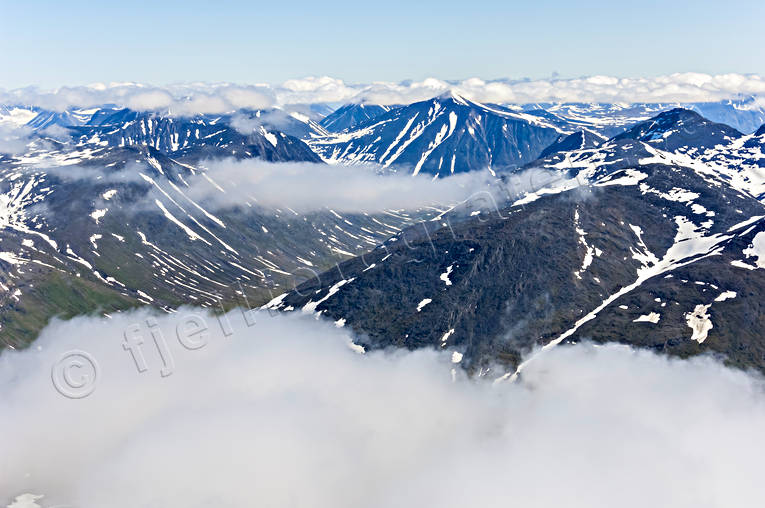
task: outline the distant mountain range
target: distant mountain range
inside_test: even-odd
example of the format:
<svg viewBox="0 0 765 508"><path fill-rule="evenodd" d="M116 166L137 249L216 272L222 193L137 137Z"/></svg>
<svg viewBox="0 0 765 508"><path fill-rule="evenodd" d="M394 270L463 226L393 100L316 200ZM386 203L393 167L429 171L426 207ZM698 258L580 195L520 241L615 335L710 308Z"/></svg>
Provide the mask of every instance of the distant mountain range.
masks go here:
<svg viewBox="0 0 765 508"><path fill-rule="evenodd" d="M157 115L153 113L137 112L125 109L114 111L97 111L87 124L70 128L79 145L89 144L99 146L150 146L163 153L190 156L198 158L214 156L257 157L270 161L298 161L319 162L319 158L300 140L278 131L269 131L266 126L258 122L258 115L241 115L239 122L232 118L198 116L190 118Z"/></svg>
<svg viewBox="0 0 765 508"><path fill-rule="evenodd" d="M662 112L678 108L676 104L532 104L521 107L516 105L486 105L473 102L451 92L430 100L393 108L370 105L354 104L343 106L319 123L333 134L306 139L312 149L328 162L345 164L374 163L393 170L442 176L479 169L505 170L523 165L558 148L547 148L552 144L560 143L568 134L583 132L588 146L618 134ZM714 119L720 118L741 128L741 132L751 132L765 121L765 108L758 106L752 98L747 100L692 104L688 106L693 111L708 111ZM576 136L567 142L574 143Z"/></svg>
<svg viewBox="0 0 765 508"><path fill-rule="evenodd" d="M703 103L643 103L621 104L595 103L547 103L527 104L522 106L524 111L546 117L551 121L569 125L576 129L586 129L610 137L618 134L635 124L649 119L662 112L677 108L687 109L698 113L711 121L726 124L743 133L752 133L765 122L765 106L752 97L742 99Z"/></svg>

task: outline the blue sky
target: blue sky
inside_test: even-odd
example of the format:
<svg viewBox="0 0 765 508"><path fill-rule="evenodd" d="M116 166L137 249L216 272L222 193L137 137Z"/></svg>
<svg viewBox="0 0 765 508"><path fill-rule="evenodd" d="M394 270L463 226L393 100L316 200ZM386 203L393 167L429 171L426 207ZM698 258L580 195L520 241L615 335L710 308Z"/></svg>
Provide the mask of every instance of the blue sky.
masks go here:
<svg viewBox="0 0 765 508"><path fill-rule="evenodd" d="M0 87L76 85L99 81L135 81L159 84L187 81L276 82L309 75L328 75L352 82L395 81L433 76L444 79L548 77L557 72L562 78L599 74L621 76L650 76L687 71L714 73L732 72L765 74L765 1L691 2L604 2L538 1L523 3L504 1L460 2L381 1L377 2L237 1L25 2L0 0Z"/></svg>

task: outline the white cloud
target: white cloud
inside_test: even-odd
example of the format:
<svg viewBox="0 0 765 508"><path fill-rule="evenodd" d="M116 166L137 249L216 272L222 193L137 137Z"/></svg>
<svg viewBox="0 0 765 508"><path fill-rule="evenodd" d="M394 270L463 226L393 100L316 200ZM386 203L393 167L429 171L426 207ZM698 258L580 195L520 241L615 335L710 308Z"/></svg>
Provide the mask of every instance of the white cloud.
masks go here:
<svg viewBox="0 0 765 508"><path fill-rule="evenodd" d="M326 77L310 77L289 80L276 87L278 100L279 104L298 104L344 102L351 101L358 92L360 86L346 85L342 80L324 76Z"/></svg>
<svg viewBox="0 0 765 508"><path fill-rule="evenodd" d="M468 97L478 101L500 103L568 102L603 102L607 103L660 102L695 102L716 101L740 96L756 95L765 93L765 81L761 76L736 74L712 75L696 73L678 73L654 78L620 78L605 76L595 76L571 79L531 80L498 80L488 82L475 78L456 83L454 87Z"/></svg>
<svg viewBox="0 0 765 508"><path fill-rule="evenodd" d="M760 481L765 419L765 398L761 379L723 367L711 359L673 360L620 346L596 347L585 345L557 348L530 364L520 383L491 386L490 380L451 378L451 350L357 354L348 347L349 332L306 316L259 316L250 328L237 310L220 320L199 310L181 309L178 313L160 318L153 330L165 352L167 376L148 326L146 311L117 315L112 319L79 318L50 325L30 350L0 354L0 504L26 492L45 495L40 506L114 507L303 506L326 507L388 506L585 507L759 507L765 495L765 485ZM50 370L65 350L86 350L100 367L93 394L78 400L65 399L53 389ZM123 348L124 332L137 325L147 370L139 373L129 351ZM211 334L192 336L198 349L185 349L175 335L178 324L193 332L190 315ZM82 363L68 372L75 385L89 369ZM223 338L220 321L232 334Z"/></svg>
<svg viewBox="0 0 765 508"><path fill-rule="evenodd" d="M234 114L229 122L232 127L243 134L250 134L262 126L268 130L277 130L284 131L295 124L298 121L287 112L281 109L271 109L269 110L259 110L257 116L250 114Z"/></svg>
<svg viewBox="0 0 765 508"><path fill-rule="evenodd" d="M448 90L453 89L476 101L498 103L571 102L693 102L716 101L740 96L765 95L765 79L758 75L730 74L677 73L669 75L647 78L622 78L607 76L596 76L568 79L509 80L505 79L488 81L477 78L451 82L430 77L421 81L353 83L330 77L309 77L289 80L279 84L240 85L221 83L191 83L160 87L131 83L101 83L79 87L64 87L54 90L42 90L32 87L0 92L0 104L35 105L45 109L61 111L74 107L91 107L104 104L114 104L141 110L170 110L177 114L224 113L243 108L260 109L275 106L288 106L297 104L362 102L385 104L404 104L427 99Z"/></svg>
<svg viewBox="0 0 765 508"><path fill-rule="evenodd" d="M16 155L25 152L30 141L31 129L26 127L0 123L0 154Z"/></svg>
<svg viewBox="0 0 765 508"><path fill-rule="evenodd" d="M152 110L167 110L173 103L173 98L169 93L163 90L152 90L145 92L138 92L128 97L125 103L125 106L131 109L139 111Z"/></svg>
<svg viewBox="0 0 765 508"><path fill-rule="evenodd" d="M100 84L78 87L64 87L54 90L43 90L32 87L7 91L0 90L0 104L17 105L30 105L53 111L63 111L73 108L90 108L105 105L114 105L141 111L168 111L180 115L206 114L219 114L231 112L244 108L266 108L274 105L274 97L271 89L264 86L243 86L231 84L211 84L199 83L159 87L130 83Z"/></svg>
<svg viewBox="0 0 765 508"><path fill-rule="evenodd" d="M429 78L419 82L409 82L404 84L382 83L375 83L364 88L354 99L357 102L391 105L398 104L406 104L426 100L442 93L452 88L452 85L444 81L433 78Z"/></svg>
<svg viewBox="0 0 765 508"><path fill-rule="evenodd" d="M190 180L191 188L183 191L194 199L219 209L247 203L273 208L287 207L303 212L329 207L337 211L374 213L389 209L413 209L425 206L448 206L464 200L482 191L498 191L489 171L465 173L435 180L428 176L413 177L405 173L380 175L378 166L353 166L301 163L272 163L256 159L234 160L205 161L202 165L208 169L208 173L225 192L221 191L201 176ZM241 127L251 127L246 121Z"/></svg>
<svg viewBox="0 0 765 508"><path fill-rule="evenodd" d="M262 109L270 107L274 105L273 99L266 91L248 87L224 87L221 93L224 99L236 109Z"/></svg>

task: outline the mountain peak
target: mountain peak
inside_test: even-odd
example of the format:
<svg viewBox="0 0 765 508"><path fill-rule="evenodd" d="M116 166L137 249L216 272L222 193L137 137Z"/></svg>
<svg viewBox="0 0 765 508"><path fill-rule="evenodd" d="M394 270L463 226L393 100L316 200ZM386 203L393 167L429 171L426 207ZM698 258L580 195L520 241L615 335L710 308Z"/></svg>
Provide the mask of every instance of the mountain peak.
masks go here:
<svg viewBox="0 0 765 508"><path fill-rule="evenodd" d="M677 107L667 111L661 112L653 119L657 120L665 118L670 119L685 119L697 121L707 121L703 116L696 112L682 107Z"/></svg>
<svg viewBox="0 0 765 508"><path fill-rule="evenodd" d="M351 103L343 105L328 115L319 122L319 125L331 132L340 132L349 129L355 128L391 110L391 106L382 105L360 102L362 103Z"/></svg>
<svg viewBox="0 0 765 508"><path fill-rule="evenodd" d="M518 115L499 107L488 107L466 99L454 90L448 90L440 95L391 110L357 126L355 130L308 140L309 145L327 161L380 164L385 168L405 168L415 174L442 176L474 170L511 169L536 159L541 151L556 139L560 132L543 121L537 122L537 117ZM334 128L328 120L322 124L328 128Z"/></svg>
<svg viewBox="0 0 765 508"><path fill-rule="evenodd" d="M442 101L453 101L458 104L466 106L470 104L469 100L465 98L453 89L449 89L438 96L434 98Z"/></svg>
<svg viewBox="0 0 765 508"><path fill-rule="evenodd" d="M670 151L709 148L719 144L724 144L732 139L742 137L741 133L728 125L712 122L695 112L684 108L676 108L663 112L644 122L640 123L623 133L613 138L614 140L633 139L649 143Z"/></svg>

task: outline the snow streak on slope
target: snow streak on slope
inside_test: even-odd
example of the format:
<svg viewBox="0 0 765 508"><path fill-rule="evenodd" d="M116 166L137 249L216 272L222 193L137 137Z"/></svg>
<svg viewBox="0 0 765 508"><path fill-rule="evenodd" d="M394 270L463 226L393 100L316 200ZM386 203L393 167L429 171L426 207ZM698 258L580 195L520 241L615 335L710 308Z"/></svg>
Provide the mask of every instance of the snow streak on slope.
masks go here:
<svg viewBox="0 0 765 508"><path fill-rule="evenodd" d="M642 264L634 282L621 288L604 299L601 304L576 321L573 326L543 346L538 354L554 347L573 335L586 323L596 318L600 312L620 298L635 290L648 280L720 252L724 243L738 235L751 230L747 226L763 218L757 216L732 227L725 232L710 234L709 230L714 224L715 213L694 202L700 195L684 189L674 188L668 192L661 192L642 182L648 175L632 169L618 171L596 181L594 185L637 185L643 195L655 195L665 200L685 204L691 212L707 220L697 223L685 216L675 216L676 232L674 242L661 257L649 250L642 238L642 231L639 226L629 225L636 237L639 248L633 251L633 258ZM661 151L636 141L651 156L639 159L639 165L656 164L679 166L695 173L714 186L722 185L728 175L687 156ZM580 176L590 179L599 172L607 161L602 155L608 150L613 150L614 146L608 145L602 148L577 151L567 155L561 164L580 168ZM700 305L692 312L687 314L688 325L693 331L691 339L701 343L706 339L707 333L713 326L706 311L711 305ZM515 379L537 355L533 355L518 366L515 371L502 376L497 380ZM577 229L580 239L587 250L582 270L591 263L591 253L582 230ZM561 187L553 187L548 190L543 189L535 193L536 198L548 192L560 192ZM646 321L652 321L656 318L646 317ZM750 189L744 185L742 190ZM619 174L627 175L615 178ZM578 216L574 219L578 225Z"/></svg>
<svg viewBox="0 0 765 508"><path fill-rule="evenodd" d="M217 306L220 299L255 290L261 299L272 291L279 292L354 255L367 251L416 221L431 218L485 184L482 176L474 182L464 178L432 184L427 178L383 177L376 173L305 163L275 164L262 161L225 159L199 161L177 154L170 158L152 148L103 146L100 141L88 141L75 145L36 143L28 153L0 161L0 264L8 270L0 276L0 300L17 299L29 288L36 286L34 272L19 273L30 261L49 270L84 278L110 287L116 294L166 308L190 301L203 306Z"/></svg>

